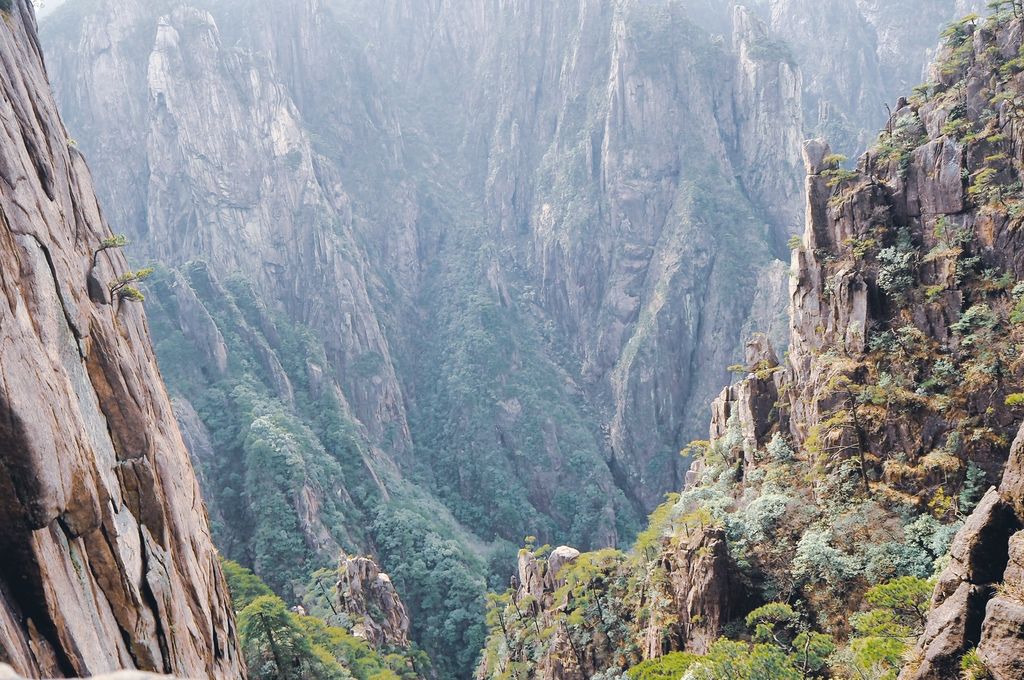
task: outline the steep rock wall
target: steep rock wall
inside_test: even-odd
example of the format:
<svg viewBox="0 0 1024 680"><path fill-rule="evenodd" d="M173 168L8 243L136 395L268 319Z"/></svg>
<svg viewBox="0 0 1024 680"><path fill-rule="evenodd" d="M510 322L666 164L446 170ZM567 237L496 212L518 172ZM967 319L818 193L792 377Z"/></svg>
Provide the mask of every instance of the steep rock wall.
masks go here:
<svg viewBox="0 0 1024 680"><path fill-rule="evenodd" d="M110 295L106 285L128 271L124 258L115 250L95 254L110 231L101 214L84 159L69 138L52 99L29 2L16 0L9 12L0 10L0 257L2 261L0 319L0 537L0 657L24 675L88 675L126 668L201 677L238 678L244 675L227 591L208 529L205 508L152 351L145 317L139 304Z"/></svg>
<svg viewBox="0 0 1024 680"><path fill-rule="evenodd" d="M818 643L826 651L811 674L845 677L879 674L933 680L958 676L968 651L999 680L1020 676L1021 453L1020 404L1024 397L1024 294L1021 238L1022 176L1021 143L1024 79L1021 20L1008 9L988 19L959 22L948 31L928 85L900 103L877 144L849 171L821 139L805 143L807 228L792 260L789 352L781 361L763 336L752 340L740 369L747 377L724 390L713 405L709 440L691 445L697 456L682 494L657 510L631 556L592 552L578 556L566 587L547 595L545 574L514 595L544 613L543 623L560 627L557 635L528 637L532 610L496 599L481 677L497 677L517 663L543 677L573 677L577 671L614 677L639 665L677 677L685 668L723 677L773 646L771 639L786 619L822 637L789 647L784 636L777 664L808 672L807 648ZM709 622L740 614L754 639L731 632L704 657L659 658L669 650L706 651L705 639L726 632L712 623L694 637L684 630L695 609ZM662 561L678 545L692 559L695 539L706 559L723 553L735 562L683 560L678 573ZM676 608L667 619L658 616L668 580L694 609ZM877 654L886 636L910 639L923 632L917 648ZM743 600L729 603L719 597L722 583L742 583ZM615 609L595 595L618 587ZM940 570L927 617L929 581ZM646 624L642 637L631 626L640 619Z"/></svg>
<svg viewBox="0 0 1024 680"><path fill-rule="evenodd" d="M801 225L801 99L834 95L854 82L876 80L876 46L852 40L831 47L826 64L849 66L838 80L801 77L817 58L778 48L783 26L759 3L734 10L724 2L479 2L290 2L287 11L272 3L118 3L103 0L56 13L49 27L57 84L83 146L93 155L119 227L135 238L138 258L157 258L177 269L153 295L166 369L225 457L197 456L224 474L210 475L215 518L232 555L254 566L280 591L310 562L333 560L336 549L370 550L375 512L399 495L442 500L446 533L461 523L484 541L464 540L473 551L508 550L526 534L588 546L616 544L635 533L638 518L683 482L679 449L703 430L708 408L740 351L741 328L776 323L788 273L773 258ZM289 470L274 490L257 473L265 443L288 421ZM270 492L296 540L275 543L267 504L242 507ZM863 16L853 13L841 28L870 42Z"/></svg>
<svg viewBox="0 0 1024 680"><path fill-rule="evenodd" d="M755 287L758 274L738 261L748 253L763 264L799 220L798 191L799 76L792 66L748 53L766 27L737 10L733 44L718 47L675 9L654 12L597 1L582 3L528 3L519 8L489 2L473 13L393 2L335 9L303 1L284 17L259 4L249 12L153 5L98 6L83 14L62 10L52 20L55 78L85 147L95 147L97 173L111 179L112 213L138 243L138 252L176 267L201 257L218 280L241 274L276 308L323 339L327 364L321 367L371 444L406 470L425 457L457 457L460 449L494 449L511 475L529 474L533 506L551 519L539 527L508 526L507 538L532 530L545 535L572 521L558 506L561 483L549 470L575 467L564 448L585 452L598 523L580 540L612 543L636 512L615 492L618 485L640 507L650 507L679 477L676 452L689 437L725 366L730 363L750 302L730 295L740 279ZM478 372L480 360L439 348L442 372L423 342L447 343L442 332L477 302L466 299L465 275L477 280L500 319L541 331L545 345L514 336L512 356L536 357L494 370L504 384L537 382L531 366L555 364L564 385L550 394L589 433L562 433L540 413L515 414L522 388L503 388L496 406L481 411L450 386L452 373ZM711 178L742 176L730 189L741 212L719 225L694 197ZM469 182L470 209L457 205L450 192L411 188L422 177ZM335 46L368 25L385 46L368 57ZM518 462L537 425L549 431L540 465ZM469 251L494 252L451 273L425 275L435 260L459 263ZM455 239L451 223L471 222L477 210L494 229ZM477 503L443 476L437 483L450 503ZM699 44L691 50L670 35L676 25L694 34ZM746 229L760 234L751 247L732 253ZM680 110L703 123L686 130L678 124ZM204 353L209 339L182 328ZM117 117L97 115L123 97ZM648 28L662 44L645 47ZM491 97L490 82L509 97ZM394 90L412 93L412 108ZM483 420L479 434L463 424ZM450 423L436 436L438 418ZM433 68L454 61L458 69Z"/></svg>

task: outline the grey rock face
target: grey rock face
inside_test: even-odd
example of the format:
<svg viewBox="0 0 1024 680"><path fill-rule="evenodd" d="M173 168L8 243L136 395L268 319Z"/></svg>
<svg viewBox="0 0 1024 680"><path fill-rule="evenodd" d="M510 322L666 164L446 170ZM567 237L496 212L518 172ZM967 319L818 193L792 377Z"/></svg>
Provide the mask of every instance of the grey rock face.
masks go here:
<svg viewBox="0 0 1024 680"><path fill-rule="evenodd" d="M839 152L852 156L873 142L875 133L887 121L886 105L892 107L898 97L927 80L927 68L935 54L938 35L946 24L971 12L985 12L984 0L906 0L896 3L883 0L773 0L768 2L771 26L778 37L783 39L802 69L805 82L804 113L808 133L825 135Z"/></svg>
<svg viewBox="0 0 1024 680"><path fill-rule="evenodd" d="M99 210L84 159L71 142L56 109L44 69L30 2L16 0L10 13L0 12L0 292L0 552L0 656L21 674L33 676L91 675L127 668L199 677L238 678L244 676L227 590L212 543L200 492L155 361L142 306L117 296L89 295L90 278L104 286L128 270L123 256L114 249L94 255L110 231Z"/></svg>
<svg viewBox="0 0 1024 680"><path fill-rule="evenodd" d="M984 498L957 536L951 549L951 563L939 578L925 631L918 643L916 654L921 660L919 665L905 672L901 677L926 679L951 677L957 673L960 658L964 652L978 643L983 623L986 619L985 608L993 586L1002 579L1006 561L1007 545L1011 536L1021 528L1020 520L993 488ZM1001 625L994 622L996 630Z"/></svg>
<svg viewBox="0 0 1024 680"><path fill-rule="evenodd" d="M1021 676L1024 645L1024 603L1024 515L1021 511L1021 491L1017 482L1021 478L1024 447L1024 427L1015 441L999 488L990 489L956 537L951 550L951 562L940 578L936 587L925 633L918 642L916 653L922 662L901 673L901 680L930 680L949 677L957 672L960 657L970 648L977 646L979 656L996 680L1010 680Z"/></svg>

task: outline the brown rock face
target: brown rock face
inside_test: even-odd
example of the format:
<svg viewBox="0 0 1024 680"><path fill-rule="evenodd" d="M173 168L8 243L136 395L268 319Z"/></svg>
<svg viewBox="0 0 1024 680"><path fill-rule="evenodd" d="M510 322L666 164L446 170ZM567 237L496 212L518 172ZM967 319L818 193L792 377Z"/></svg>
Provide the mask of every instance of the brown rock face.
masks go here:
<svg viewBox="0 0 1024 680"><path fill-rule="evenodd" d="M924 634L918 642L915 652L916 661L901 674L901 680L941 680L958 676L960 659L966 651L977 646L980 657L996 680L1010 680L1024 677L1024 533L1024 517L1019 510L1021 498L1017 483L1021 476L1024 448L1024 426L1014 443L1002 485L989 491L958 534L951 549L951 562L939 579Z"/></svg>
<svg viewBox="0 0 1024 680"><path fill-rule="evenodd" d="M0 656L21 674L51 676L89 675L127 668L199 677L232 678L244 676L227 590L210 538L204 506L153 355L141 304L108 298L105 284L127 271L124 259L115 250L93 255L110 232L101 215L84 160L70 141L53 103L35 32L34 13L28 0L15 0L9 13L0 12L0 345L0 598Z"/></svg>
<svg viewBox="0 0 1024 680"><path fill-rule="evenodd" d="M708 529L693 534L689 539L662 556L661 563L668 576L667 599L670 603L668 614L673 617L674 623L667 627L650 625L645 636L646 658L656 658L672 651L683 650L697 654L704 654L721 633L722 626L732 618L738 592L738 585L732 576L725 533L719 529ZM661 621L661 617L653 616L651 622Z"/></svg>
<svg viewBox="0 0 1024 680"><path fill-rule="evenodd" d="M339 581L337 585L340 603L353 620L353 633L369 642L375 648L390 647L408 647L410 619L398 594L388 575L382 572L373 560L363 557L352 557L342 554L339 565Z"/></svg>

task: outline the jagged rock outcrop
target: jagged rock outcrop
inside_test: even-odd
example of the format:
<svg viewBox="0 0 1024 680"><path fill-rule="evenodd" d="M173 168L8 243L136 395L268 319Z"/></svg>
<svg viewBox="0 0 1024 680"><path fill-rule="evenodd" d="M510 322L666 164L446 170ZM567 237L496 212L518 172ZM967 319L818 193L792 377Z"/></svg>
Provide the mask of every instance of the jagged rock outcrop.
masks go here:
<svg viewBox="0 0 1024 680"><path fill-rule="evenodd" d="M129 270L117 249L95 254L110 231L97 204L86 162L69 138L52 99L29 1L16 0L0 13L0 300L0 552L0 656L21 674L33 676L85 676L126 668L212 678L242 678L244 674L227 590L209 532L204 505L154 357L142 306L108 292L106 285ZM90 277L102 285L89 291Z"/></svg>
<svg viewBox="0 0 1024 680"><path fill-rule="evenodd" d="M389 576L381 571L371 558L347 556L343 552L339 564L339 580L337 584L338 597L341 607L353 620L352 630L353 634L366 640L376 649L387 647L408 647L410 620L404 605Z"/></svg>
<svg viewBox="0 0 1024 680"><path fill-rule="evenodd" d="M665 571L667 581L661 584L667 604L659 606L657 596L653 596L652 614L644 635L645 659L654 659L673 651L685 651L697 654L706 654L710 645L722 634L722 627L732 620L736 607L742 599L742 588L735 578L735 567L730 560L725 533L722 529L707 528L694 531L678 544L663 552L659 558L660 565ZM665 626L666 619L672 620Z"/></svg>
<svg viewBox="0 0 1024 680"><path fill-rule="evenodd" d="M564 583L564 579L560 575L563 568L574 563L580 556L579 550L566 546L560 546L552 551L545 559L541 559L528 550L520 551L518 559L517 572L518 583L517 598L528 596L545 608L551 606L551 597Z"/></svg>
<svg viewBox="0 0 1024 680"><path fill-rule="evenodd" d="M956 676L960 667L960 659L968 651L976 647L980 658L995 680L1011 680L1024 675L1024 511L1024 486L1020 483L1024 470L1024 426L1014 442L1002 482L998 488L990 489L958 534L952 546L949 565L940 576L935 589L925 631L919 641L908 666L900 676L901 680L937 680Z"/></svg>
<svg viewBox="0 0 1024 680"><path fill-rule="evenodd" d="M742 472L760 472L779 462L760 450L772 429L791 440L801 456L827 466L851 465L866 497L921 504L941 492L951 473L963 481L970 466L1004 482L983 496L952 544L949 565L939 578L924 632L900 678L936 680L958 676L963 655L974 647L994 678L1020 678L1022 607L1020 603L1021 469L1024 435L1009 444L1019 421L1006 397L1021 385L1019 317L1001 312L1020 303L1020 289L1010 290L1022 276L1018 219L1021 122L1017 109L998 102L1018 100L1024 80L1012 61L1021 46L1021 22L1006 14L987 23L965 22L951 30L927 95L902 100L879 144L860 159L856 172L842 169L826 143L814 139L803 146L807 171L807 229L792 262L790 348L783 372L767 377L754 371L715 403L712 438L729 441L733 422L743 451L733 451ZM774 390L782 399L778 413L760 408L755 395ZM891 372L903 370L917 377L900 381ZM690 474L696 484L703 471L699 465ZM928 380L948 367L951 376ZM988 283L997 273L1005 284ZM966 97L948 95L962 87Z"/></svg>
<svg viewBox="0 0 1024 680"><path fill-rule="evenodd" d="M854 177L845 179L830 158L828 146L816 141L804 145L808 174L808 218L803 247L793 252L792 329L787 375L792 435L801 443L821 429L824 413L835 413L837 404L850 402L842 387L844 379L858 380L863 358L878 350L869 343L886 329L918 332L937 351L969 358L974 330L962 315L989 308L984 282L964 288L964 279L986 272L1004 271L1011 279L1018 276L1019 237L1012 211L1002 210L980 191L978 177L1001 169L989 165L1011 154L1019 122L1004 106L994 119L980 108L968 107L963 113L947 99L906 101L894 114L891 133L884 133L879 147L864 156ZM993 97L1020 87L1016 78L985 80L1014 50L1020 39L1012 29L995 35L980 28L966 43L974 57L937 88L949 87L957 77ZM875 451L900 450L915 458L938 446L957 422L921 416L911 423L861 423L862 447ZM988 411L986 421L1000 433L1003 443L978 442L971 456L988 470L1001 471L1015 423L998 396L1012 387L1012 380L995 382L996 396L962 393L964 414L981 418L992 403L1001 408ZM891 224L898 239L866 266L860 265L858 251L876 247L877 226ZM929 288L924 303L909 309L901 303L902 289L919 282ZM958 117L962 126L1003 132L976 141L951 129ZM915 406L926 410L936 406L924 399ZM875 417L869 408L849 414ZM840 439L853 435L850 431L832 434Z"/></svg>
<svg viewBox="0 0 1024 680"><path fill-rule="evenodd" d="M728 550L724 532L716 527L695 527L683 537L659 540L628 561L611 551L584 554L563 545L545 556L524 549L519 555L517 579L497 615L501 639L494 640L477 671L477 678L499 677L509 664L523 664L535 677L570 680L585 680L629 660L633 663L681 650L704 654L729 620L742 594ZM579 620L595 617L581 629ZM496 642L503 656L494 656Z"/></svg>
<svg viewBox="0 0 1024 680"><path fill-rule="evenodd" d="M756 446L764 446L778 412L778 404L784 369L780 365L778 357L767 336L757 334L747 343L745 357L749 373L746 379L724 389L719 398L713 403L710 431L710 439L715 440L727 436L730 418L737 418L742 437Z"/></svg>

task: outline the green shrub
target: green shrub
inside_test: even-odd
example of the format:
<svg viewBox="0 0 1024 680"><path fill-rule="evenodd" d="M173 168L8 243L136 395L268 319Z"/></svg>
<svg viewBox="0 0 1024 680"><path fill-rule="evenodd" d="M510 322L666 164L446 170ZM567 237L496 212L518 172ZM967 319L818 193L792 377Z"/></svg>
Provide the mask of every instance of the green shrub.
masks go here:
<svg viewBox="0 0 1024 680"><path fill-rule="evenodd" d="M854 614L850 619L855 632L842 662L856 677L874 677L895 678L904 661L904 655L909 646L922 632L932 593L932 582L912 577L903 577L872 588L866 593L866 602L872 606L870 611Z"/></svg>
<svg viewBox="0 0 1024 680"><path fill-rule="evenodd" d="M972 648L962 657L960 665L961 671L961 678L964 680L990 680L992 676L987 667L980 657L976 648Z"/></svg>
<svg viewBox="0 0 1024 680"><path fill-rule="evenodd" d="M233 561L221 558L221 562L223 570L232 599L233 608L237 611L244 609L258 597L273 595L271 589L257 576L250 570Z"/></svg>
<svg viewBox="0 0 1024 680"><path fill-rule="evenodd" d="M895 245L882 249L878 254L877 258L879 263L878 286L896 300L902 299L905 292L913 286L915 280L914 273L917 262L917 252L914 248L907 230L901 230Z"/></svg>
<svg viewBox="0 0 1024 680"><path fill-rule="evenodd" d="M682 652L674 652L659 658L646 661L629 670L627 674L631 680L677 680L684 675L699 657L693 654Z"/></svg>
<svg viewBox="0 0 1024 680"><path fill-rule="evenodd" d="M249 570L231 561L223 560L222 564L237 615L238 627L243 653L246 657L250 678L258 680L409 680L420 677L415 668L429 673L430 660L414 647L408 650L375 650L364 640L339 627L331 626L315 616L298 615L289 611L284 601L272 593L267 585Z"/></svg>
<svg viewBox="0 0 1024 680"><path fill-rule="evenodd" d="M798 543L793 562L793 574L813 582L824 581L833 585L844 582L856 576L860 570L855 558L830 545L831 536L828 530L820 529L813 529L806 532Z"/></svg>
<svg viewBox="0 0 1024 680"><path fill-rule="evenodd" d="M971 513L984 494L987 487L987 480L985 471L972 461L968 465L963 486L958 497L960 513L965 515ZM1024 403L1024 394L1010 395L1020 397L1020 403Z"/></svg>

